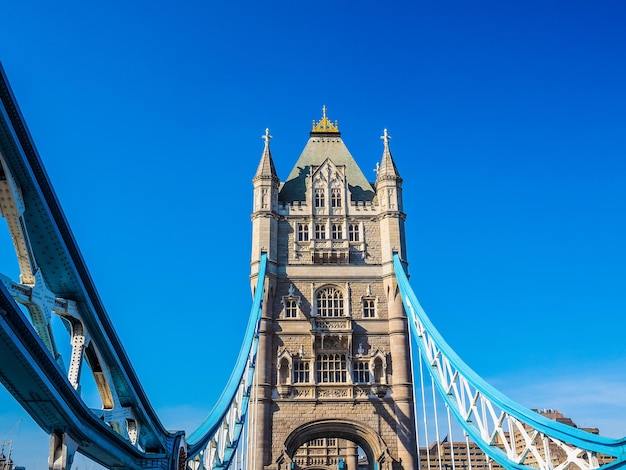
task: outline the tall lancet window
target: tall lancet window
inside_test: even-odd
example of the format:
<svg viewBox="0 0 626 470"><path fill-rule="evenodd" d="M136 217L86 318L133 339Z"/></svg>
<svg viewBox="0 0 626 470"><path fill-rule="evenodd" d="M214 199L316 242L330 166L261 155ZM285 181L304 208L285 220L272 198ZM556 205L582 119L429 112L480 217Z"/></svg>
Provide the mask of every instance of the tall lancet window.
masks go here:
<svg viewBox="0 0 626 470"><path fill-rule="evenodd" d="M298 316L300 301L300 296L296 295L296 291L294 286L292 283L289 287L288 294L287 296L282 297L282 302L284 309L284 318L297 318Z"/></svg>
<svg viewBox="0 0 626 470"><path fill-rule="evenodd" d="M359 225L357 224L350 224L348 227L349 239L350 241L354 241L356 242L360 241L360 234Z"/></svg>
<svg viewBox="0 0 626 470"><path fill-rule="evenodd" d="M305 223L302 223L298 224L298 241L309 241L309 225Z"/></svg>
<svg viewBox="0 0 626 470"><path fill-rule="evenodd" d="M333 188L331 194L331 207L336 208L341 207L341 189L339 188Z"/></svg>
<svg viewBox="0 0 626 470"><path fill-rule="evenodd" d="M331 231L332 239L343 239L343 228L342 224L332 224Z"/></svg>
<svg viewBox="0 0 626 470"><path fill-rule="evenodd" d="M327 239L326 238L326 225L324 224L315 224L315 238L319 240Z"/></svg>
<svg viewBox="0 0 626 470"><path fill-rule="evenodd" d="M325 196L324 189L320 188L316 189L315 188L314 205L317 208L321 208L325 207Z"/></svg>

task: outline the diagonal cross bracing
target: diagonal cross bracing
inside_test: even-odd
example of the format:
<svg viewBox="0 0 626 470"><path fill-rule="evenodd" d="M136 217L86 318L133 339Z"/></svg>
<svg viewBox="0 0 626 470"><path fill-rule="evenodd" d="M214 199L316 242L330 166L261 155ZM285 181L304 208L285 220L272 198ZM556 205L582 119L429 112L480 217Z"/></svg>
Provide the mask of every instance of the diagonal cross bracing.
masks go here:
<svg viewBox="0 0 626 470"><path fill-rule="evenodd" d="M163 426L147 398L104 308L22 117L3 71L0 66L0 190L3 200L0 211L8 222L21 273L19 283L2 277L3 333L0 337L0 356L15 358L17 362L4 361L1 369L0 380L29 413L42 429L51 435L51 470L62 470L70 468L74 450L78 451L107 467L129 468L175 469L184 451L184 436L182 432L169 432ZM71 326L73 349L68 371L63 370L51 333L50 318L53 312L64 317ZM83 361L89 365L100 393L103 405L101 410L89 410L81 399L79 391L80 369ZM15 300L22 302L29 312L32 320L21 323L25 318ZM23 369L16 367L18 363L25 365ZM16 295L8 294L7 287Z"/></svg>
<svg viewBox="0 0 626 470"><path fill-rule="evenodd" d="M394 253L394 269L414 340L440 395L464 430L482 449L487 455L505 468L522 469L534 468L563 470L570 468L589 470L599 467L597 454L613 456L616 460L601 467L606 470L626 466L626 439L613 439L593 434L552 420L518 404L491 386L468 367L439 334L422 308L408 281L403 262Z"/></svg>

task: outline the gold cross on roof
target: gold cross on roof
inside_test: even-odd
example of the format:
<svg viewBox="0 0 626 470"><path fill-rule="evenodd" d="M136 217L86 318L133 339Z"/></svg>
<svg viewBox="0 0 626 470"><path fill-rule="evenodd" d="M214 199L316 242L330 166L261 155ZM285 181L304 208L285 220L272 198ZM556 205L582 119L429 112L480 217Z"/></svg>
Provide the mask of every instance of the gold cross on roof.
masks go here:
<svg viewBox="0 0 626 470"><path fill-rule="evenodd" d="M326 113L327 109L325 104L322 109L323 113L322 119L317 123L313 120L312 132L327 133L339 133L337 120L333 123L328 119Z"/></svg>

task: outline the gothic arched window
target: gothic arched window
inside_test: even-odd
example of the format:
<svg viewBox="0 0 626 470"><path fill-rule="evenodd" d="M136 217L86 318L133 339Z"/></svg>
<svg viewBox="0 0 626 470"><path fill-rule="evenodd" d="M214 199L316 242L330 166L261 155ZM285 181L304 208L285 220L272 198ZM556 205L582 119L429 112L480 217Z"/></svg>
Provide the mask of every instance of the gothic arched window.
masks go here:
<svg viewBox="0 0 626 470"><path fill-rule="evenodd" d="M344 316L344 305L343 294L337 289L333 287L326 287L318 291L316 299L317 301L317 313L319 316L330 317L335 317Z"/></svg>
<svg viewBox="0 0 626 470"><path fill-rule="evenodd" d="M315 224L315 239L321 240L326 239L326 225L324 224Z"/></svg>
<svg viewBox="0 0 626 470"><path fill-rule="evenodd" d="M325 194L324 189L320 188L316 189L315 190L314 203L315 207L321 208L325 206Z"/></svg>
<svg viewBox="0 0 626 470"><path fill-rule="evenodd" d="M302 223L298 224L298 241L309 241L309 225L305 223Z"/></svg>
<svg viewBox="0 0 626 470"><path fill-rule="evenodd" d="M357 242L360 241L360 234L359 225L357 224L351 224L348 226L349 240L349 241L353 241Z"/></svg>
<svg viewBox="0 0 626 470"><path fill-rule="evenodd" d="M332 224L331 229L331 235L332 239L343 239L343 228L342 224Z"/></svg>

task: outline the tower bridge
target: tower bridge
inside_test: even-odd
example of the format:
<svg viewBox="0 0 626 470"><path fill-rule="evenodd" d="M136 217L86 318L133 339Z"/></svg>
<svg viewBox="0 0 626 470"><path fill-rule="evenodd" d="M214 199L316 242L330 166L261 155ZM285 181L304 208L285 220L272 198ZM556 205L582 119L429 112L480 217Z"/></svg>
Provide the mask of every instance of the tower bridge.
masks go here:
<svg viewBox="0 0 626 470"><path fill-rule="evenodd" d="M479 451L485 468L532 469L616 469L626 465L626 440L609 438L559 422L514 402L472 371L444 340L421 307L409 283L401 176L392 156L388 131L382 131L382 153L373 183L367 180L343 141L337 121L329 120L324 106L320 121L314 121L305 147L284 182L279 178L273 161L269 129L263 134L264 145L253 182L251 276L252 304L243 342L229 381L206 420L194 431L166 431L144 390L99 297L3 70L0 74L0 211L10 231L13 247L2 247L5 257L14 252L20 272L19 279L0 276L0 381L50 438L49 469L70 469L77 451L110 469L204 470L221 468L259 470L359 468L358 455L365 454L369 470L454 469L462 453L470 469ZM70 356L63 357L51 326L52 315L59 315L71 336ZM97 385L101 407L89 407L81 396L81 380L89 373Z"/></svg>

